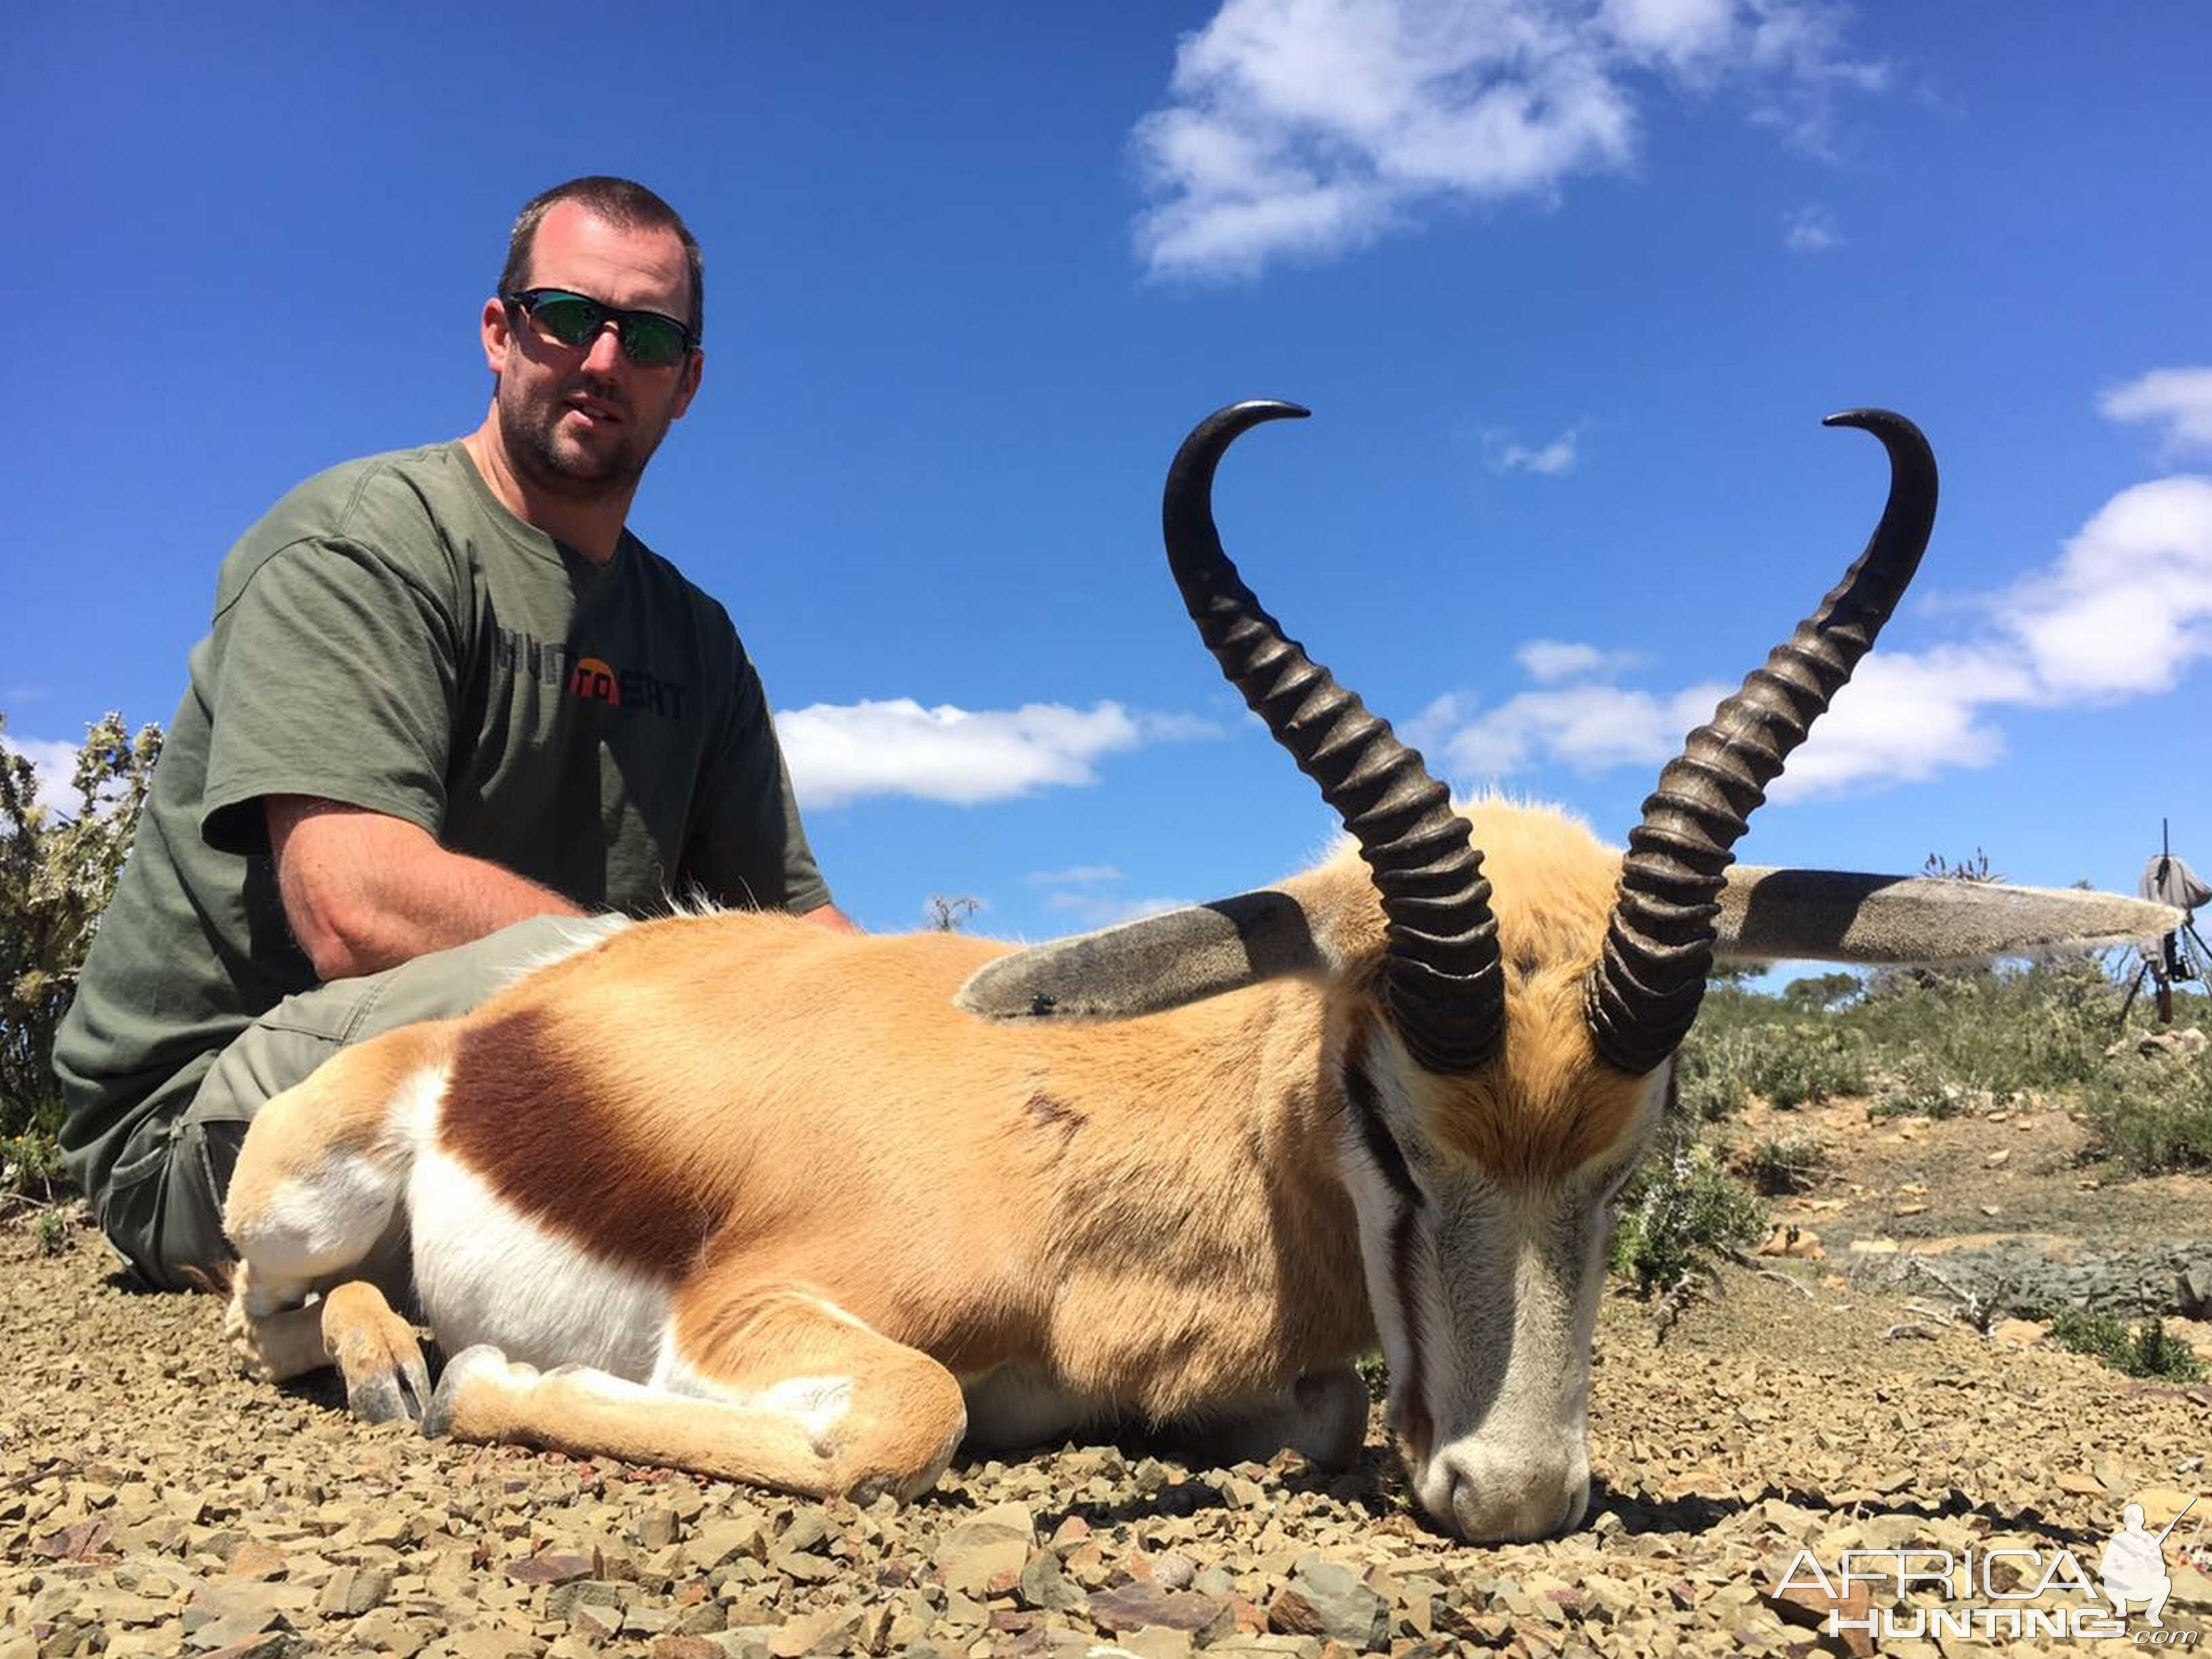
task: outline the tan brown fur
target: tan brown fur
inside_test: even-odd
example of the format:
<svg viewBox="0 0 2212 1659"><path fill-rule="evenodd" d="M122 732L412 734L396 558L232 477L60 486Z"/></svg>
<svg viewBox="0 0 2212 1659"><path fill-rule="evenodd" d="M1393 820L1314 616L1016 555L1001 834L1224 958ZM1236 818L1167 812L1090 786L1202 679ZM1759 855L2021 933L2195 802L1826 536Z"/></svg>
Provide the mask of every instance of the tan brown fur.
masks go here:
<svg viewBox="0 0 2212 1659"><path fill-rule="evenodd" d="M463 1020L397 1032L351 1050L276 1103L242 1160L233 1205L246 1244L273 1181L337 1149L374 1153L392 1095L427 1066L450 1067L439 1139L520 1214L602 1258L678 1285L678 1345L688 1362L716 1376L739 1376L761 1306L818 1297L865 1324L872 1338L971 1379L1012 1361L1041 1366L1072 1395L1118 1401L1161 1419L1291 1388L1301 1375L1349 1358L1372 1340L1350 1201L1337 1176L1343 1109L1330 1071L1379 977L1382 921L1364 870L1347 849L1286 883L1338 971L1327 986L1282 980L1118 1024L986 1023L956 1012L952 995L975 969L1011 947L953 935L848 938L758 914L677 917L632 927L517 982ZM1596 1066L1581 1018L1578 983L1601 936L1618 860L1563 814L1490 800L1469 809L1492 878L1508 977L1509 1039L1502 1065L1473 1079L1423 1079L1433 1138L1511 1181L1553 1176L1603 1148L1624 1127L1635 1086ZM497 1410L465 1395L456 1422L489 1427Z"/></svg>
<svg viewBox="0 0 2212 1659"><path fill-rule="evenodd" d="M403 1157L409 1149L387 1141L387 1103L410 1079L441 1063L459 1033L459 1022L427 1022L387 1032L375 1041L342 1048L301 1084L273 1099L259 1114L240 1153L226 1199L226 1227L243 1252L250 1241L240 1234L268 1210L280 1182L313 1176L335 1153L386 1159Z"/></svg>
<svg viewBox="0 0 2212 1659"><path fill-rule="evenodd" d="M658 1267L723 1286L805 1287L969 1376L1010 1359L1047 1354L1073 1389L1106 1391L1164 1417L1209 1399L1290 1385L1302 1354L1354 1352L1367 1337L1345 1200L1330 1182L1316 1066L1322 999L1303 986L1266 986L1125 1025L993 1026L952 1012L951 993L999 945L940 935L848 939L767 916L731 915L641 925L510 989L464 1024L447 1118L466 1124L477 1106L460 1091L473 1043L525 1021L542 1048L512 1092L553 1090L554 1111L447 1139L532 1218L611 1256L635 1249L636 1212L589 1201L614 1169L664 1215L708 1217L686 1261ZM890 1231L853 1224L855 1215L898 1215ZM1251 1240L1279 1239L1279 1258L1252 1255ZM833 1192L812 1152L834 1149Z"/></svg>
<svg viewBox="0 0 2212 1659"><path fill-rule="evenodd" d="M1421 1100L1430 1135L1510 1183L1554 1180L1616 1144L1629 1127L1644 1084L1600 1062L1591 1042L1584 1014L1583 981L1601 950L1619 876L1620 853L1601 843L1577 818L1557 807L1488 796L1462 806L1490 881L1505 981L1505 1044L1498 1061L1472 1078L1422 1076ZM1333 954L1351 964L1338 994L1358 1004L1377 996L1384 940L1382 915L1356 850L1347 840L1313 875L1285 884L1304 901L1337 919L1327 935Z"/></svg>
<svg viewBox="0 0 2212 1659"><path fill-rule="evenodd" d="M296 1304L371 1267L388 1208L423 1190L459 1212L411 1216L419 1284L426 1247L495 1220L516 1255L453 1255L459 1301L488 1330L516 1255L538 1252L530 1294L576 1316L518 1328L549 1364L608 1328L626 1346L595 1350L653 1388L568 1366L540 1375L481 1348L459 1358L423 1416L465 1434L665 1462L815 1493L918 1490L935 1478L972 1408L1015 1435L1106 1408L1291 1437L1334 1456L1352 1449L1364 1414L1346 1363L1379 1335L1370 1287L1389 1313L1395 1416L1423 1508L1468 1537L1535 1536L1578 1515L1587 1493L1586 1391L1604 1220L1595 1167L1618 1175L1651 1131L1667 1076L1626 1077L1598 1060L1585 1016L1584 983L1602 945L1621 860L1564 812L1489 799L1464 808L1492 888L1505 1000L1502 1050L1473 1075L1434 1074L1411 1062L1387 1018L1384 919L1364 866L1347 844L1301 875L1135 941L1146 973L1117 966L1119 930L1029 951L957 936L850 937L755 913L680 916L628 927L517 982L463 1019L396 1030L348 1050L266 1109L245 1143L226 1218L241 1252L233 1340L250 1366L278 1376L335 1357L359 1411L408 1414L423 1389L411 1333L373 1291ZM1780 872L1758 884L1765 937L1844 936L1833 886ZM1197 977L1148 982L1164 936L1207 953ZM1911 896L1889 899L1898 939L1941 943ZM1063 987L1097 1018L1032 1018ZM441 1161L424 1171L411 1139L432 1125ZM490 1189L498 1216L484 1217L454 1164ZM592 1274L605 1304L562 1292Z"/></svg>

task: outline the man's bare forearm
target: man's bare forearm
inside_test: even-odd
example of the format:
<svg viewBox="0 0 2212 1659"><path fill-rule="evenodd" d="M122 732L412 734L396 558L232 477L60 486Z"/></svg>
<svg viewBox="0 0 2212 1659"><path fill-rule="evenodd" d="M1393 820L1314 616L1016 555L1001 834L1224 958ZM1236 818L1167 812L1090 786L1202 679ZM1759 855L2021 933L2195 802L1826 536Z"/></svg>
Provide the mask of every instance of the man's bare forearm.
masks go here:
<svg viewBox="0 0 2212 1659"><path fill-rule="evenodd" d="M309 798L275 797L266 804L280 894L293 933L324 981L367 974L480 938L532 915L586 914L565 896L492 862L451 852L420 827L383 814Z"/></svg>

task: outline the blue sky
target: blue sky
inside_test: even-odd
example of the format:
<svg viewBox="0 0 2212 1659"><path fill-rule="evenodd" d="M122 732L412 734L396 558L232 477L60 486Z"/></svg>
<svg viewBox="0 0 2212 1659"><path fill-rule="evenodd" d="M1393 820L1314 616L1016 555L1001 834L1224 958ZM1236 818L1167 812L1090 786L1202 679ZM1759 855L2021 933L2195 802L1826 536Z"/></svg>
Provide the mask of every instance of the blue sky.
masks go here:
<svg viewBox="0 0 2212 1659"><path fill-rule="evenodd" d="M1905 870L1981 848L2013 880L2130 889L2166 815L2179 850L2212 866L2212 793L2195 755L2212 668L2212 343L2206 329L2212 12L2198 7L1828 5L1815 0L1241 0L1093 7L428 8L33 8L0 62L20 410L1 506L8 741L49 757L106 709L167 721L226 548L291 483L328 464L469 430L489 393L473 332L516 206L541 186L587 171L640 177L687 215L708 258L706 387L648 473L632 526L729 605L775 700L816 848L842 903L873 928L917 926L932 893L980 899L979 930L1038 937L1261 884L1302 864L1332 828L1310 787L1245 714L1182 618L1158 545L1158 486L1184 430L1223 402L1283 396L1316 411L1240 441L1218 491L1224 540L1276 614L1454 781L1563 800L1617 842L1680 738L1812 606L1865 540L1887 482L1878 446L1819 418L1857 403L1898 408L1928 431L1944 472L1943 512L1915 592L1739 850L1747 860Z"/></svg>

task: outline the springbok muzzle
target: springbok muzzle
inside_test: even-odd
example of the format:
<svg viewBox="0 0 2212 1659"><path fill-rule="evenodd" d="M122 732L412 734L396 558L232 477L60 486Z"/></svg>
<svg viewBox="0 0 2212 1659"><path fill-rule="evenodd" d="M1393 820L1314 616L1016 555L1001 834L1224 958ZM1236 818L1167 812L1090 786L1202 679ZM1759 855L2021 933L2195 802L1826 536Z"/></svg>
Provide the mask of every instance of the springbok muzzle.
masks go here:
<svg viewBox="0 0 2212 1659"><path fill-rule="evenodd" d="M1553 1443L1528 1447L1505 1447L1474 1439L1438 1449L1416 1483L1420 1502L1434 1521L1473 1542L1528 1541L1550 1536L1577 1525L1588 1506L1590 1482L1586 1439L1578 1427L1572 1434L1548 1437Z"/></svg>

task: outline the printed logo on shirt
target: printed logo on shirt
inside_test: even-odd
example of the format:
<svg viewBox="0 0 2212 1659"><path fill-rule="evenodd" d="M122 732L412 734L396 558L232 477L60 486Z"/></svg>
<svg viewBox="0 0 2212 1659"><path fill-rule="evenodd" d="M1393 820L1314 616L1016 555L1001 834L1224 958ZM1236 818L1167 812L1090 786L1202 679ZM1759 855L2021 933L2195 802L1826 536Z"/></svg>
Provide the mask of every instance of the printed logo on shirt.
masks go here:
<svg viewBox="0 0 2212 1659"><path fill-rule="evenodd" d="M568 688L573 694L586 701L603 701L620 706L623 700L617 671L596 657L585 657L578 660L568 676Z"/></svg>
<svg viewBox="0 0 2212 1659"><path fill-rule="evenodd" d="M561 686L578 699L678 720L685 715L689 688L641 670L619 668L599 657L580 653L569 645L543 641L507 628L495 629L495 665L541 684Z"/></svg>

